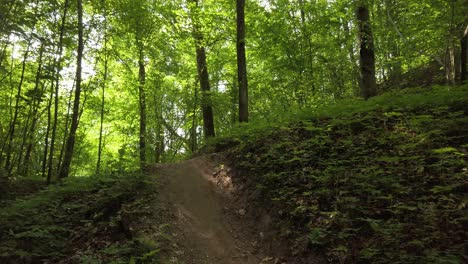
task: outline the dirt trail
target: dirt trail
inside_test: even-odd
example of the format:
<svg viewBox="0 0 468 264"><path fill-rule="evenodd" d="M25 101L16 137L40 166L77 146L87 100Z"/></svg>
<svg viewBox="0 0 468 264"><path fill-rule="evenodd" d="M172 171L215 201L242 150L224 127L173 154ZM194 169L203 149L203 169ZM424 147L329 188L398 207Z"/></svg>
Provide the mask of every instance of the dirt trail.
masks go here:
<svg viewBox="0 0 468 264"><path fill-rule="evenodd" d="M158 168L156 173L162 177L163 187L162 192L162 200L173 207L174 217L174 223L171 223L172 229L172 235L179 250L175 252L177 256L173 257L172 263L195 264L255 264L262 263L263 258L255 253L252 241L236 231L242 223L239 219L235 219L226 211L230 210L224 205L228 198L223 195L213 180L213 165L201 158L196 158L182 163L165 165Z"/></svg>

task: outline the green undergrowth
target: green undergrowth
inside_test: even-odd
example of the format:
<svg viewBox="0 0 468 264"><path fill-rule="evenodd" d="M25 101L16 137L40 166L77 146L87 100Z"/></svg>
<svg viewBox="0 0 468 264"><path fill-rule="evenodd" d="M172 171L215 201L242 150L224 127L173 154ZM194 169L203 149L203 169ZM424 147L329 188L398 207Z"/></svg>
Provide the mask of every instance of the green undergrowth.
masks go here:
<svg viewBox="0 0 468 264"><path fill-rule="evenodd" d="M313 251L326 255L330 263L466 263L463 246L465 237L463 226L466 222L466 184L468 180L468 86L447 88L417 89L380 96L367 101L354 100L342 102L296 116L292 121L268 126L251 124L242 126L230 135L211 141L205 151L225 151L240 175L233 181L254 186L251 192L258 193L254 201L270 210L282 237L290 242L291 250L296 255L306 255Z"/></svg>
<svg viewBox="0 0 468 264"><path fill-rule="evenodd" d="M22 197L26 197L37 192L42 189L46 188L46 183L42 177L33 176L25 177L21 177L14 179L8 180L0 174L0 207L2 207L9 203L12 200Z"/></svg>
<svg viewBox="0 0 468 264"><path fill-rule="evenodd" d="M158 221L156 214L148 201L154 199L156 194L155 179L148 176L133 174L133 175L86 178L75 177L67 179L61 183L45 189L29 197L19 199L0 209L0 263L157 263L156 258L161 248L156 241L148 241L143 234L136 233L139 228L138 223L143 223L145 218L152 218L152 221Z"/></svg>

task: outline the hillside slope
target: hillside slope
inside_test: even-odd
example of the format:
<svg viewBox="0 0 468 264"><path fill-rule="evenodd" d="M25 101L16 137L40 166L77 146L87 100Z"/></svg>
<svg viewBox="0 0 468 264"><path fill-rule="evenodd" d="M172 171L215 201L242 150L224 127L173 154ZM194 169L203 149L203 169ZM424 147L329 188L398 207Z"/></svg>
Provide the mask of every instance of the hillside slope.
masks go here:
<svg viewBox="0 0 468 264"><path fill-rule="evenodd" d="M203 150L213 154L211 161L200 158L180 163L152 166L148 175L134 174L84 178L72 177L32 195L6 201L0 205L0 263L7 263L261 263L316 264L327 263L467 263L464 251L466 216L466 194L468 183L468 86L447 88L419 89L380 96L368 101L346 101L301 114L275 125L251 124L242 125L227 136L214 139Z"/></svg>
<svg viewBox="0 0 468 264"><path fill-rule="evenodd" d="M268 229L276 231L272 238L280 237L283 245L278 247L296 259L296 263L314 254L325 254L330 263L463 263L466 259L463 247L465 236L463 226L466 222L466 192L468 180L468 86L453 88L436 87L429 89L420 89L381 96L368 101L350 101L303 114L297 121L265 126L245 125L228 136L214 140L206 147L205 152L223 152L236 172L232 179L240 197L249 197L247 211L255 219L260 219L266 214L272 218L273 225Z"/></svg>

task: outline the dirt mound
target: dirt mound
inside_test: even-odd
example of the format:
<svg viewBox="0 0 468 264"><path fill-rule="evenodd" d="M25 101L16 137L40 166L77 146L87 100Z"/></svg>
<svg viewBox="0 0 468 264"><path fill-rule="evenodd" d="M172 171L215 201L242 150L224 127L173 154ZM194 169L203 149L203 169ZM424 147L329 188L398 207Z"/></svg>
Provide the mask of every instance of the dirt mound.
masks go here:
<svg viewBox="0 0 468 264"><path fill-rule="evenodd" d="M217 181L215 166L204 158L197 158L182 163L163 165L156 169L156 173L161 176L163 187L161 194L161 201L172 207L173 215L173 221L170 228L175 250L169 258L171 263L217 264L222 263L233 264L284 263L278 259L266 256L258 248L259 243L255 231L246 228L247 223L243 219L245 212L232 207L230 193L226 188L221 188Z"/></svg>

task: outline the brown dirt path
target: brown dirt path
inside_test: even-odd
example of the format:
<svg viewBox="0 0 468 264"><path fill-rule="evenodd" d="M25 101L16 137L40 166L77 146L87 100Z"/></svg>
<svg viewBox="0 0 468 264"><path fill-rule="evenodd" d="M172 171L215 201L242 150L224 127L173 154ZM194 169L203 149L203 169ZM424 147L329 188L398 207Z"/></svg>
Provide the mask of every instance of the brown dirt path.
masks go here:
<svg viewBox="0 0 468 264"><path fill-rule="evenodd" d="M259 255L254 248L255 243L248 237L235 231L242 227L242 221L233 218L232 214L228 213L228 209L225 205L229 198L220 191L213 178L213 164L202 158L198 158L180 163L164 165L156 168L156 174L161 176L162 183L161 198L163 202L169 205L174 213L171 225L171 233L177 249L171 259L170 263L193 264L247 264L270 263L269 259Z"/></svg>

